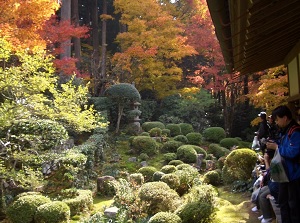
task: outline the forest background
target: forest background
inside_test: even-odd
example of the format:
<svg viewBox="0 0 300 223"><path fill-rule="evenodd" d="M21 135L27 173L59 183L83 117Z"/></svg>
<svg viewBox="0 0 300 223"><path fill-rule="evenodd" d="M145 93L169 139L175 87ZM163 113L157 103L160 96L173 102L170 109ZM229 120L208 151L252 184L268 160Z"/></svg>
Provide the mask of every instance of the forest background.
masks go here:
<svg viewBox="0 0 300 223"><path fill-rule="evenodd" d="M23 1L11 0L1 2L1 37L10 44L14 53L26 51L30 53L45 50L46 55L51 55L57 77L60 83L66 83L75 73L75 79L83 83L89 83L88 90L92 97L103 97L106 89L117 83L133 83L141 95L143 112L141 116L143 122L153 120L160 120L166 122L185 122L192 123L195 129L200 131L209 126L223 126L229 136L247 138L252 137L253 131L249 125L252 120L253 125L258 123L257 114L261 109L269 112L279 104L284 104L288 93L286 71L284 67L278 67L247 75L242 76L237 73L227 74L221 52L205 0L166 1L162 0L158 1L148 0L143 1L111 0L96 1L92 0L66 0L59 2L48 0ZM15 61L7 61L1 64L3 68L11 66ZM117 123L110 114L110 124Z"/></svg>

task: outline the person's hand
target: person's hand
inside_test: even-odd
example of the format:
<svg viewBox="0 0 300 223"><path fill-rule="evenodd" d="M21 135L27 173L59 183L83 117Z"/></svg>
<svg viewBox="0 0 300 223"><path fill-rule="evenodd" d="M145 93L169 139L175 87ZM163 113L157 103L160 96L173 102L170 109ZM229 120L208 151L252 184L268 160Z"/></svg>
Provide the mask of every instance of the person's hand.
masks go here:
<svg viewBox="0 0 300 223"><path fill-rule="evenodd" d="M278 147L277 143L273 142L267 142L266 145L267 149L269 149L276 150Z"/></svg>

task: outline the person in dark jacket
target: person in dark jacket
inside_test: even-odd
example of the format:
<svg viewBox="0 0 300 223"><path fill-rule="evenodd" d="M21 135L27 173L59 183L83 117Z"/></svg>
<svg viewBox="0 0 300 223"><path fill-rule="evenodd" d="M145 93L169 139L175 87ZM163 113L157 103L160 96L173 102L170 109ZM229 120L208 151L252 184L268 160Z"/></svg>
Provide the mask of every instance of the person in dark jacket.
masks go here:
<svg viewBox="0 0 300 223"><path fill-rule="evenodd" d="M259 128L257 132L258 139L260 143L260 149L262 152L263 155L265 153L266 145L267 138L269 137L269 126L267 120L267 116L266 112L261 112L257 115L261 118L261 121L259 125Z"/></svg>
<svg viewBox="0 0 300 223"><path fill-rule="evenodd" d="M300 223L300 127L294 119L293 121L291 110L286 106L280 106L275 108L271 115L275 117L275 122L281 130L280 138L279 142L267 142L266 146L269 149L278 150L279 153L284 160L283 166L284 165L289 182L285 183L279 183L279 190L278 201L280 208L282 220L282 223Z"/></svg>

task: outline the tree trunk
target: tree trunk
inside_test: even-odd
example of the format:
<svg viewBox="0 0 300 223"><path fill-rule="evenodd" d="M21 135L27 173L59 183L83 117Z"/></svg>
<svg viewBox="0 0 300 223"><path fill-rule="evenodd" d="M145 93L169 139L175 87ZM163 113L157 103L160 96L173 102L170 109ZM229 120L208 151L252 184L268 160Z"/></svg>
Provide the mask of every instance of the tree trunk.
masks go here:
<svg viewBox="0 0 300 223"><path fill-rule="evenodd" d="M61 12L61 20L64 21L66 20L71 22L71 0L64 0L62 1ZM63 59L65 57L71 57L71 40L72 39L68 40L63 43L62 42L63 53L60 54L60 59Z"/></svg>
<svg viewBox="0 0 300 223"><path fill-rule="evenodd" d="M100 75L101 79L101 84L100 95L102 95L105 90L106 74L106 49L107 45L106 41L107 29L107 23L106 19L102 18L102 36L101 53L101 71ZM103 12L102 14L106 15L107 13L107 1L105 0L103 0Z"/></svg>
<svg viewBox="0 0 300 223"><path fill-rule="evenodd" d="M115 132L118 133L120 128L120 123L122 116L124 108L124 106L119 103L118 106L118 116L116 130Z"/></svg>
<svg viewBox="0 0 300 223"><path fill-rule="evenodd" d="M76 65L77 69L80 69L81 53L81 43L80 38L78 38L74 37L73 40L74 52L74 56L78 61L77 60ZM79 11L78 0L72 0L72 20L75 27L79 26Z"/></svg>
<svg viewBox="0 0 300 223"><path fill-rule="evenodd" d="M91 65L92 75L94 79L94 96L97 96L98 94L98 90L100 78L99 69L99 41L98 22L98 9L97 0L92 0L92 11L91 15L92 23L91 28L92 26L92 35L93 47L93 51L91 63L93 63Z"/></svg>

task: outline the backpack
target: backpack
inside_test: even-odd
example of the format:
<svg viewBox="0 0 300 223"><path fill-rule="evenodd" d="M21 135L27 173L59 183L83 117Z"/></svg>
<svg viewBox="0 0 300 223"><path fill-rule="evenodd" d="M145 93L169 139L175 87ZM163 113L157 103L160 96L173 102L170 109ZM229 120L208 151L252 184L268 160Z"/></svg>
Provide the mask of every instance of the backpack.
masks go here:
<svg viewBox="0 0 300 223"><path fill-rule="evenodd" d="M291 127L288 132L288 139L290 139L291 135L296 131L300 131L300 125L295 125L291 126ZM300 157L299 155L291 160L293 160L293 161L299 164L300 164Z"/></svg>

